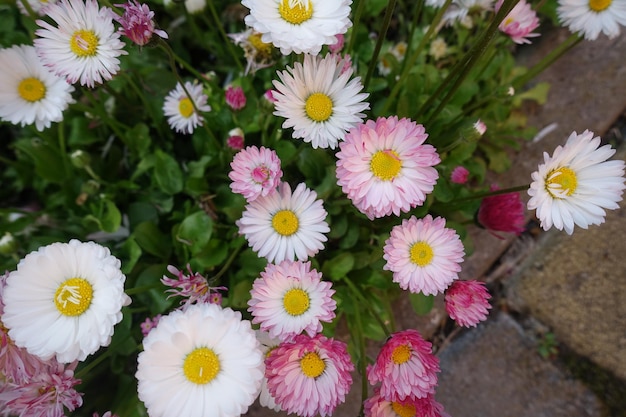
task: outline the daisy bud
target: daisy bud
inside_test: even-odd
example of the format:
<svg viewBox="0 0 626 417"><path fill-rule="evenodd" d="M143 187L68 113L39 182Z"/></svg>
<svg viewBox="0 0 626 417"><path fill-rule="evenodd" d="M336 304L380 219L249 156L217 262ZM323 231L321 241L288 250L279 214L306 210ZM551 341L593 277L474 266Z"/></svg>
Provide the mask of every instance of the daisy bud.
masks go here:
<svg viewBox="0 0 626 417"><path fill-rule="evenodd" d="M0 254L5 255L10 255L16 252L18 246L17 242L11 233L7 232L0 238Z"/></svg>
<svg viewBox="0 0 626 417"><path fill-rule="evenodd" d="M484 198L481 203L477 216L477 220L479 224L491 232L494 236L499 237L494 231L513 233L517 235L521 234L525 229L525 208L519 192L515 193L498 194ZM495 191L499 189L496 185L491 185L491 191Z"/></svg>
<svg viewBox="0 0 626 417"><path fill-rule="evenodd" d="M82 169L89 166L91 161L91 158L89 154L81 150L76 150L70 155L70 159L73 165L77 168Z"/></svg>
<svg viewBox="0 0 626 417"><path fill-rule="evenodd" d="M164 39L168 39L167 32L155 28L154 16L154 12L149 9L148 5L144 4L140 4L137 0L132 0L125 4L118 4L115 6L124 8L124 13L120 18L115 14L115 18L121 26L119 32L126 36L139 46L147 45L152 39L154 33Z"/></svg>
<svg viewBox="0 0 626 417"><path fill-rule="evenodd" d="M458 184L465 184L468 180L469 176L469 172L465 167L461 166L456 166L453 170L450 177L451 182Z"/></svg>
<svg viewBox="0 0 626 417"><path fill-rule="evenodd" d="M227 104L231 109L236 110L241 110L246 104L246 97L244 92L242 88L238 86L232 87L234 86L228 86L225 92L225 99Z"/></svg>

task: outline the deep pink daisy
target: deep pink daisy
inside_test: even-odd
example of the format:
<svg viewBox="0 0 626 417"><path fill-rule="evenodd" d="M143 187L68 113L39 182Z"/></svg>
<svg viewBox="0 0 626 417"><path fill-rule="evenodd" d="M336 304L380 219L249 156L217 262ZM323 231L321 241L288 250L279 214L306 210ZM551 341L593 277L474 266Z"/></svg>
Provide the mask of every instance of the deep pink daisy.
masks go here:
<svg viewBox="0 0 626 417"><path fill-rule="evenodd" d="M380 396L389 401L402 401L408 398L423 398L434 393L434 389L437 384L437 374L440 370L438 358L432 354L431 343L423 339L419 332L411 328L391 335L381 349L374 364L367 369L367 380L373 385L381 381Z"/></svg>
<svg viewBox="0 0 626 417"><path fill-rule="evenodd" d="M250 300L248 301L249 309L254 318L252 322L260 325L261 330L269 332L270 337L282 340L289 340L304 331L311 337L322 330L321 321L331 322L335 316L336 302L331 298L335 291L331 289L331 283L321 280L322 274L311 268L310 262L284 260L277 265L268 264L265 269L253 283Z"/></svg>
<svg viewBox="0 0 626 417"><path fill-rule="evenodd" d="M239 110L245 107L247 100L245 94L243 90L240 86L228 86L225 92L225 99L226 103L231 109L235 110Z"/></svg>
<svg viewBox="0 0 626 417"><path fill-rule="evenodd" d="M282 177L281 162L275 151L264 147L249 146L239 152L235 155L231 164L232 171L228 174L232 182L230 186L233 192L243 195L249 203L259 196L265 196L274 191L278 186Z"/></svg>
<svg viewBox="0 0 626 417"><path fill-rule="evenodd" d="M468 327L475 327L476 324L486 319L491 306L488 301L491 297L484 283L475 280L465 281L458 280L452 283L445 293L445 307L449 316L461 326Z"/></svg>
<svg viewBox="0 0 626 417"><path fill-rule="evenodd" d="M153 33L164 39L168 39L168 35L165 31L157 29L154 20L154 12L150 10L148 5L144 4L140 4L137 0L131 0L123 4L116 4L116 6L124 9L123 15L119 16L113 12L114 19L121 25L119 32L126 36L139 46L143 46L149 43L153 38Z"/></svg>
<svg viewBox="0 0 626 417"><path fill-rule="evenodd" d="M441 217L433 218L430 214L422 219L418 219L414 216L408 219L403 220L401 224L394 227L385 243L383 257L387 262L383 269L393 271L393 281L399 283L400 287L415 293L421 292L427 295L434 295L443 291L457 278L461 268L460 263L463 262L464 250L462 242L454 230L445 227L445 219Z"/></svg>
<svg viewBox="0 0 626 417"><path fill-rule="evenodd" d="M324 336L319 334L313 337L303 334L294 337L293 342L283 342L268 355L265 361L266 369L265 374L269 391L276 402L285 411L303 417L312 417L318 414L323 417L332 415L337 405L343 403L352 383L351 373L354 369L345 343Z"/></svg>
<svg viewBox="0 0 626 417"><path fill-rule="evenodd" d="M370 120L351 129L343 142L339 143L340 151L336 155L338 159L336 172L338 183L357 208L371 219L382 217L392 214L398 215L420 205L425 201L427 194L433 191L439 173L432 167L441 161L433 146L424 144L428 136L423 126L405 118L399 120L397 116L386 118L378 118L375 122Z"/></svg>
<svg viewBox="0 0 626 417"><path fill-rule="evenodd" d="M375 389L374 394L364 402L364 417L450 417L444 410L442 405L435 400L434 396L430 394L422 398L416 398L408 397L404 400L394 402L386 400L380 396L379 389Z"/></svg>
<svg viewBox="0 0 626 417"><path fill-rule="evenodd" d="M458 184L465 184L468 180L469 176L469 172L465 167L461 166L456 166L451 173L450 178L451 182Z"/></svg>
<svg viewBox="0 0 626 417"><path fill-rule="evenodd" d="M501 231L518 235L525 231L525 206L521 199L520 192L515 193L497 194L483 199L479 208L477 216L478 223L487 229L496 237L501 238L496 232ZM493 184L490 191L496 191L500 188Z"/></svg>

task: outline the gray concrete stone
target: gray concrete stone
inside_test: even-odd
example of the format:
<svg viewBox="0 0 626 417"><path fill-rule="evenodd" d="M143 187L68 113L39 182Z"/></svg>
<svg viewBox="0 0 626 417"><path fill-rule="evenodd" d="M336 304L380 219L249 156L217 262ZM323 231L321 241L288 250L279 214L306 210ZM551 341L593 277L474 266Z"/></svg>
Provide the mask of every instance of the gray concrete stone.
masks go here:
<svg viewBox="0 0 626 417"><path fill-rule="evenodd" d="M465 332L439 354L441 370L436 397L452 417L601 417L601 405L597 399L581 382L571 378L539 355L534 343L511 317L504 313L500 313L475 329Z"/></svg>

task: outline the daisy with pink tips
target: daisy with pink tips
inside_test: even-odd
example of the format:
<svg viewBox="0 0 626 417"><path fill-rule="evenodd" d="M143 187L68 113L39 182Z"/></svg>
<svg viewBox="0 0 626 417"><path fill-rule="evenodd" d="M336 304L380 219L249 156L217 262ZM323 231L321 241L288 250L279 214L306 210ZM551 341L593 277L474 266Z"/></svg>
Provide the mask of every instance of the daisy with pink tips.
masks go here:
<svg viewBox="0 0 626 417"><path fill-rule="evenodd" d="M434 147L424 143L428 136L423 127L408 119L393 116L388 118L378 118L375 122L371 120L354 128L346 135L345 140L339 144L340 150L336 155L338 159L336 172L338 184L351 200L355 206L371 220L392 214L398 215L424 203L427 194L431 193L438 178L437 170L433 166L439 163L440 159Z"/></svg>
<svg viewBox="0 0 626 417"><path fill-rule="evenodd" d="M367 369L367 377L370 384L374 385L380 382L380 396L387 401L403 401L409 398L424 398L433 393L437 382L437 374L440 370L438 358L432 354L431 343L425 340L417 330L409 329L392 334L381 349L374 364Z"/></svg>
<svg viewBox="0 0 626 417"><path fill-rule="evenodd" d="M252 287L248 310L254 318L251 323L260 324L260 329L269 332L270 336L282 340L290 340L304 331L310 336L322 331L322 322L331 322L335 316L336 302L331 298L335 291L331 289L331 283L321 280L322 274L311 268L310 262L284 260L277 265L268 264L265 269L254 282Z"/></svg>
<svg viewBox="0 0 626 417"><path fill-rule="evenodd" d="M485 320L488 315L488 311L491 307L488 301L491 297L484 283L475 280L465 281L458 280L452 283L445 293L445 308L449 316L461 326L466 327L474 327L480 322Z"/></svg>
<svg viewBox="0 0 626 417"><path fill-rule="evenodd" d="M260 196L266 196L270 193L276 190L282 177L281 162L275 151L264 147L248 146L235 155L231 164L232 171L228 174L231 181L230 187L233 192L243 195L249 203Z"/></svg>
<svg viewBox="0 0 626 417"><path fill-rule="evenodd" d="M540 36L538 33L530 33L539 26L539 19L536 13L525 0L520 0L513 8L498 27L500 31L506 34L517 44L532 43L528 38ZM498 0L495 6L496 13L500 8L504 0Z"/></svg>
<svg viewBox="0 0 626 417"><path fill-rule="evenodd" d="M374 394L364 402L364 417L413 417L417 416L422 417L450 417L444 410L443 406L435 400L434 396L430 394L425 397L419 398L408 397L404 400L400 401L388 401L381 397L379 389L375 389Z"/></svg>
<svg viewBox="0 0 626 417"><path fill-rule="evenodd" d="M318 414L322 417L331 416L338 404L343 403L352 383L351 373L354 369L345 343L324 336L319 334L313 337L302 334L295 337L292 342L283 342L266 357L265 363L266 367L265 374L269 391L279 406L288 413L294 413L301 417L312 417Z"/></svg>
<svg viewBox="0 0 626 417"><path fill-rule="evenodd" d="M383 248L383 258L387 261L383 268L393 272L393 281L399 283L400 287L414 293L421 292L426 295L435 295L442 292L457 278L461 268L460 263L463 262L464 248L459 236L453 229L445 228L445 218L428 215L422 219L418 219L414 216L402 221L401 225L394 226Z"/></svg>

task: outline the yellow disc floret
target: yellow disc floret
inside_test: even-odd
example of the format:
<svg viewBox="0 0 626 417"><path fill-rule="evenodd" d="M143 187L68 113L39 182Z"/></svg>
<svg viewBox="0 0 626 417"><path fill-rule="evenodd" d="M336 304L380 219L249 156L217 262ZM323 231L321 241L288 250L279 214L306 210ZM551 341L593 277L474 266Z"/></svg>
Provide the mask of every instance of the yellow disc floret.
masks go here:
<svg viewBox="0 0 626 417"><path fill-rule="evenodd" d="M73 53L79 57L91 57L97 54L98 50L99 39L94 31L88 30L79 30L74 32L70 40L70 48Z"/></svg>
<svg viewBox="0 0 626 417"><path fill-rule="evenodd" d="M55 305L60 313L66 316L78 316L84 313L89 308L93 297L93 287L86 279L80 278L71 278L64 281L56 290L54 298Z"/></svg>
<svg viewBox="0 0 626 417"><path fill-rule="evenodd" d="M612 4L612 0L589 0L589 8L595 12L599 13L605 10Z"/></svg>
<svg viewBox="0 0 626 417"><path fill-rule="evenodd" d="M396 402L392 402L392 410L400 417L415 417L416 415L416 409L414 405L410 404L403 404Z"/></svg>
<svg viewBox="0 0 626 417"><path fill-rule="evenodd" d="M305 313L309 309L310 305L310 300L309 296L307 292L299 288L292 288L286 292L283 298L283 305L287 313L292 316L299 316Z"/></svg>
<svg viewBox="0 0 626 417"><path fill-rule="evenodd" d="M575 172L571 169L567 167L560 167L560 168L553 170L547 175L546 182L546 190L553 198L563 198L565 193L566 196L570 196L576 191L577 185L577 177ZM560 186L558 188L552 186L554 185Z"/></svg>
<svg viewBox="0 0 626 417"><path fill-rule="evenodd" d="M333 110L333 103L331 98L327 95L323 93L315 93L310 95L307 99L305 103L305 110L308 117L313 120L317 122L323 122L327 120L331 117Z"/></svg>
<svg viewBox="0 0 626 417"><path fill-rule="evenodd" d="M411 355L411 348L406 344L395 347L393 351L391 357L393 362L398 365L405 363L410 359Z"/></svg>
<svg viewBox="0 0 626 417"><path fill-rule="evenodd" d="M187 97L183 97L179 102L179 112L181 116L185 118L189 118L194 113L194 109L193 104L189 98Z"/></svg>
<svg viewBox="0 0 626 417"><path fill-rule="evenodd" d="M410 249L410 258L413 263L421 267L429 265L433 258L434 254L432 247L426 242L421 241L413 244Z"/></svg>
<svg viewBox="0 0 626 417"><path fill-rule="evenodd" d="M399 173L402 167L402 163L397 153L392 150L383 150L375 153L372 158L370 164L370 169L375 176L384 181L393 180Z"/></svg>
<svg viewBox="0 0 626 417"><path fill-rule="evenodd" d="M183 368L184 375L190 382L201 385L207 384L216 378L220 370L220 363L219 358L214 351L206 347L200 347L202 348L197 348L187 355L184 361Z"/></svg>
<svg viewBox="0 0 626 417"><path fill-rule="evenodd" d="M280 210L273 216L272 221L272 225L275 231L279 234L283 236L289 236L297 232L299 227L299 223L298 218L295 213L290 210Z"/></svg>
<svg viewBox="0 0 626 417"><path fill-rule="evenodd" d="M325 363L316 352L307 352L304 356L300 361L301 370L305 376L312 378L317 378L324 372L325 368Z"/></svg>
<svg viewBox="0 0 626 417"><path fill-rule="evenodd" d="M313 15L313 8L311 1L305 2L302 0L282 0L279 6L279 14L284 20L292 24L298 25L310 19Z"/></svg>
<svg viewBox="0 0 626 417"><path fill-rule="evenodd" d="M21 98L29 102L36 102L42 99L46 96L46 88L44 84L38 79L33 77L29 77L21 81L18 86L18 93Z"/></svg>

